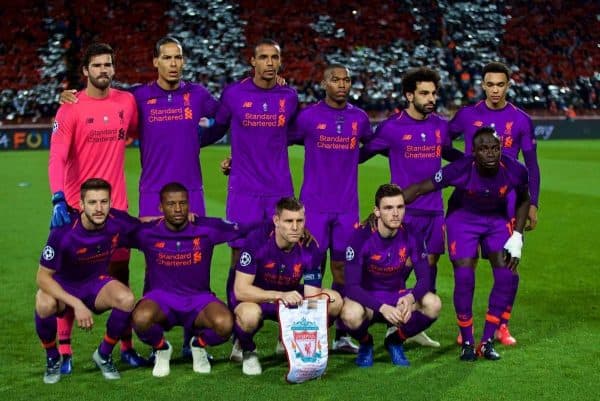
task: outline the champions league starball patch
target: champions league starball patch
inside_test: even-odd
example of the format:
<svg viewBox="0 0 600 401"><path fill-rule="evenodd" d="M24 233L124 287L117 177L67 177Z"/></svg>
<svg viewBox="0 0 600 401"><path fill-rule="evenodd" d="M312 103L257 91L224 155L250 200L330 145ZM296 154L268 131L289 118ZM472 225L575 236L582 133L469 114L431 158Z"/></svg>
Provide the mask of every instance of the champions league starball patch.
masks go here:
<svg viewBox="0 0 600 401"><path fill-rule="evenodd" d="M436 183L437 181L437 183L441 182L443 177L442 171L441 169L435 174L434 179Z"/></svg>
<svg viewBox="0 0 600 401"><path fill-rule="evenodd" d="M50 246L45 246L45 247L42 252L42 256L44 260L49 261L53 259L55 255L55 253L54 249Z"/></svg>
<svg viewBox="0 0 600 401"><path fill-rule="evenodd" d="M346 256L346 261L351 261L354 259L355 253L352 247L348 246L346 249L345 258Z"/></svg>
<svg viewBox="0 0 600 401"><path fill-rule="evenodd" d="M57 122L56 119L53 123L52 128L52 134L53 134L58 130L59 126L58 120Z"/></svg>
<svg viewBox="0 0 600 401"><path fill-rule="evenodd" d="M242 267L246 267L247 266L251 263L252 259L251 255L247 252L243 252L240 257L240 261L239 262Z"/></svg>

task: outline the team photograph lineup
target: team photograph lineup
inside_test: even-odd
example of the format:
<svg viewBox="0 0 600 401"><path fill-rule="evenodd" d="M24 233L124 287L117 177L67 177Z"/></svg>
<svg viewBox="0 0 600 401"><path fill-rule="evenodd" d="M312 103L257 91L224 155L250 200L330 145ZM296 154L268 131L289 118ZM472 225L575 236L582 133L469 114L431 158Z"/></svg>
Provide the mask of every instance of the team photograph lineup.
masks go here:
<svg viewBox="0 0 600 401"><path fill-rule="evenodd" d="M158 75L156 81L123 91L110 87L115 73L115 53L107 43L92 43L83 54L82 72L88 82L82 91L63 91L51 134L48 172L52 201L51 230L40 257L35 300L35 329L46 355L42 382L52 384L78 371L71 343L73 327L89 332L97 314L109 311L106 328L91 358L106 380L122 378L112 354L118 342L121 364L147 369L156 377L168 376L174 351L167 334L175 326L183 327L181 357L191 360L194 373L211 373L211 347L231 341L230 361L240 363L243 375L253 376L262 374L260 353L254 339L266 320L278 322L281 308L297 308L312 297L328 299L325 323L334 334L329 351L354 354L355 367L373 367L375 339L368 328L382 322L387 330L383 343L393 366L410 367L410 352L405 352L405 343L437 349L441 344L426 333L442 313L452 313L436 293L439 258L448 257L453 268L453 306L456 314L456 363L501 360L501 346L516 346L509 322L519 286L519 269L525 233L536 228L541 178L531 117L507 100L511 72L505 64L491 61L481 70L484 100L460 109L450 121L435 113L440 73L423 66L402 72L402 91L406 106L373 128L366 113L349 101L353 73L344 64L329 64L321 74L325 99L300 109L297 93L278 74L284 56L278 43L265 38L254 45L250 61L254 75L227 86L217 101L202 84L181 80L186 54L177 38L169 36L157 40L152 60ZM200 159L202 150L228 134L232 154L221 162L220 169L228 178L225 218L207 217ZM370 216L359 216L358 166L378 154L389 160L390 182L377 185ZM125 174L126 137L140 140L139 217L129 216ZM473 305L476 266L491 264L493 280L482 328L474 326ZM226 299L220 300L211 289L210 272L214 246L225 243L231 248L230 271L224 283ZM129 286L130 249L142 251L145 264L142 296L137 300ZM303 182L297 199L294 195L287 148L294 144L304 146ZM293 358L281 332L275 352ZM153 350L144 357L134 347L134 336ZM442 188L454 189L445 209ZM464 137L464 152L453 145L459 137ZM331 286L327 289L322 281L331 272Z"/></svg>

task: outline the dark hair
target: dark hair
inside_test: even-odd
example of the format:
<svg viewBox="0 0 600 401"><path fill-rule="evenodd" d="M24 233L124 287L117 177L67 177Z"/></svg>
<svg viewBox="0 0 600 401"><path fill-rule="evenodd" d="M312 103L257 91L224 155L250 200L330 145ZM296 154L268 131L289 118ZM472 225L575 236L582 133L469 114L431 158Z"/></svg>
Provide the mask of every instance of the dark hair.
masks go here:
<svg viewBox="0 0 600 401"><path fill-rule="evenodd" d="M101 178L89 178L82 183L80 187L80 197L82 201L85 197L86 193L90 190L107 190L110 198L112 189L109 182Z"/></svg>
<svg viewBox="0 0 600 401"><path fill-rule="evenodd" d="M294 197L285 197L280 199L277 203L276 207L276 211L277 215L281 214L283 210L293 211L297 211L301 210L305 207L299 200Z"/></svg>
<svg viewBox="0 0 600 401"><path fill-rule="evenodd" d="M433 82L437 90L440 79L440 75L435 71L427 67L418 67L420 68L411 69L406 72L402 79L402 84L403 94L406 95L406 93L414 93L418 82Z"/></svg>
<svg viewBox="0 0 600 401"><path fill-rule="evenodd" d="M173 43L177 45L183 49L183 46L182 46L180 41L174 37L172 36L164 36L156 42L153 52L153 57L156 58L160 56L160 48L161 46L169 43Z"/></svg>
<svg viewBox="0 0 600 401"><path fill-rule="evenodd" d="M507 81L511 79L510 78L511 72L509 68L506 64L499 62L491 62L484 66L482 73L483 79L487 73L502 73L506 75Z"/></svg>
<svg viewBox="0 0 600 401"><path fill-rule="evenodd" d="M162 202L164 197L166 193L183 192L187 194L185 195L188 195L188 191L186 187L182 184L178 182L172 182L167 184L162 187L159 193L160 197L160 201Z"/></svg>
<svg viewBox="0 0 600 401"><path fill-rule="evenodd" d="M105 43L94 43L87 47L83 55L82 63L83 67L87 69L91 61L92 57L100 55L109 54L111 57L111 61L114 67L115 61L115 55L114 51L110 45Z"/></svg>
<svg viewBox="0 0 600 401"><path fill-rule="evenodd" d="M258 47L263 45L267 45L276 47L280 49L281 51L281 47L278 42L275 41L271 39L265 38L263 38L256 43L254 47L254 56L256 56L256 52Z"/></svg>
<svg viewBox="0 0 600 401"><path fill-rule="evenodd" d="M472 142L473 148L475 147L475 143L477 139L478 138L483 135L488 134L492 135L500 143L500 139L494 127L488 126L483 126L476 130L474 134Z"/></svg>
<svg viewBox="0 0 600 401"><path fill-rule="evenodd" d="M403 190L399 186L395 184L383 184L377 189L375 196L375 207L379 207L382 198L387 197L392 197L400 195L404 196Z"/></svg>
<svg viewBox="0 0 600 401"><path fill-rule="evenodd" d="M342 64L338 63L334 63L327 65L324 71L323 75L323 79L327 79L327 75L331 70L336 69L343 69L348 71L349 73L349 68L346 66Z"/></svg>

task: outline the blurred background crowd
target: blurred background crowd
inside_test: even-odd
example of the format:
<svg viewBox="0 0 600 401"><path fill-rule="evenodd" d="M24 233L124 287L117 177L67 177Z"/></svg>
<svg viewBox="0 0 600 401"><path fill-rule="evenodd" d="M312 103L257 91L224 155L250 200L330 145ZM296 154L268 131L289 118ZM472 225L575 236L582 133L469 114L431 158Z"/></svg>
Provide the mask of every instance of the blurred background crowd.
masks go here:
<svg viewBox="0 0 600 401"><path fill-rule="evenodd" d="M583 0L485 1L389 1L319 0L300 3L292 0L271 1L265 0L211 1L177 0L155 2L146 0L45 0L25 0L2 5L0 16L5 26L0 32L0 121L5 124L49 122L56 112L58 95L63 88L82 88L81 51L93 41L108 42L116 51L116 81L123 87L156 79L156 71L152 65L152 51L155 41L169 33L182 40L186 60L184 79L204 83L217 98L225 85L250 74L249 60L253 44L262 38L271 38L281 43L284 68L281 74L298 90L301 102L309 103L323 97L319 86L324 66L333 62L346 64L353 73L352 102L367 110L373 119L383 118L401 104L401 76L408 68L425 65L439 70L442 78L437 112L450 116L461 105L475 102L482 97L480 68L489 61L504 61L512 69L511 101L534 115L600 115L600 2Z"/></svg>

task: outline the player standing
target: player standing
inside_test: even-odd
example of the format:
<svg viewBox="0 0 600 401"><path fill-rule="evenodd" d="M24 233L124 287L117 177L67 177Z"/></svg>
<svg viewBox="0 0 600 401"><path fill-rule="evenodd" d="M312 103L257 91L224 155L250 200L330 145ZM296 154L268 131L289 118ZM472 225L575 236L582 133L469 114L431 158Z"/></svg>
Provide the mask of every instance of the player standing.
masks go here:
<svg viewBox="0 0 600 401"><path fill-rule="evenodd" d="M74 104L63 104L58 110L52 131L48 169L50 188L53 194L52 201L54 207L51 226L56 227L70 222L67 205L77 209L79 188L86 179L93 177L101 177L112 185L112 204L117 209L126 211L128 207L124 171L125 146L127 137L136 133L138 118L135 100L131 94L110 87L115 73L113 49L108 44L94 43L87 48L83 57L83 73L87 80L86 89L78 93L78 102ZM70 340L73 323L73 312L69 310L58 322L60 350L63 364L62 370L63 374L71 373L72 367ZM129 249L121 248L114 252L109 269L109 273L127 286L129 279ZM145 361L132 348L131 333L121 338L121 358L133 366L143 365Z"/></svg>
<svg viewBox="0 0 600 401"><path fill-rule="evenodd" d="M408 204L418 197L448 186L455 186L446 219L449 251L454 270L455 285L454 292L454 302L458 323L463 341L460 360L473 362L476 358L474 344L472 306L475 281L475 269L479 248L487 255L492 267L494 282L490 295L484 327L480 343L477 347L477 354L491 360L501 359L494 347L494 334L500 324L502 314L512 295L512 276L519 262L523 243L522 236L529 208L528 176L526 168L509 156L501 155L501 141L493 127L482 127L475 132L472 145L473 149L472 155L447 165L431 178L405 188L405 199ZM512 190L516 193L516 221L513 228L507 211L508 195Z"/></svg>
<svg viewBox="0 0 600 401"><path fill-rule="evenodd" d="M365 142L373 135L368 116L363 110L349 103L348 98L352 83L350 73L346 65L332 64L325 69L321 86L325 89L326 99L305 108L299 113L290 130L290 142L303 144L305 149L304 168L304 179L299 197L306 208L306 225L324 254L323 261L324 266L326 251L330 250L330 265L333 278L332 288L344 296L344 273L345 251L355 227L359 222L358 177L359 144ZM358 348L342 330L338 328L332 350L343 350L356 353Z"/></svg>
<svg viewBox="0 0 600 401"><path fill-rule="evenodd" d="M493 126L501 139L502 153L516 159L522 152L523 159L529 173L531 203L528 214L528 223L526 230L535 228L538 219L537 215L540 187L540 171L537 158L536 145L533 126L531 119L524 111L507 101L506 97L510 84L510 70L504 63L493 62L486 65L482 70L483 79L482 86L486 98L473 106L466 106L459 110L451 121L449 130L453 139L462 134L464 138L466 154L470 154L472 150L472 140L475 132L482 126ZM519 274L514 271L511 298L501 317L501 324L495 336L503 345L515 345L516 341L509 331L508 324L518 288L519 280ZM511 218L515 218L515 196L512 192L509 196L509 213Z"/></svg>
<svg viewBox="0 0 600 401"><path fill-rule="evenodd" d="M440 77L436 71L426 67L409 70L402 78L403 93L409 106L400 112L391 116L377 127L375 135L361 150L361 162L366 160L379 152L384 152L388 155L391 175L391 182L403 188L431 176L441 168L442 157L453 160L462 157L462 152L453 149L448 133L448 122L435 113L435 108ZM441 254L445 252L444 243L445 235L444 228L443 201L441 191L435 191L406 206L404 223L416 231L424 240L430 268L430 288L434 293L437 274L437 264ZM439 342L431 340L425 333L420 333L410 340L426 346L439 347Z"/></svg>
<svg viewBox="0 0 600 401"><path fill-rule="evenodd" d="M288 139L288 126L297 109L298 99L296 91L292 87L279 85L277 81L277 74L281 64L281 47L274 41L265 39L255 45L251 63L254 68L253 78L246 78L227 87L223 92L213 128L224 134L226 128L230 127L231 152L233 161L229 177L226 215L228 220L243 223L268 219L273 215L277 201L281 198L293 195L293 189L287 151ZM242 241L232 241L232 266L237 262Z"/></svg>

